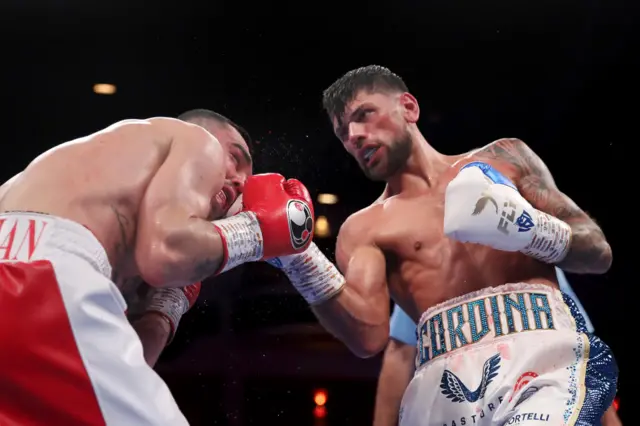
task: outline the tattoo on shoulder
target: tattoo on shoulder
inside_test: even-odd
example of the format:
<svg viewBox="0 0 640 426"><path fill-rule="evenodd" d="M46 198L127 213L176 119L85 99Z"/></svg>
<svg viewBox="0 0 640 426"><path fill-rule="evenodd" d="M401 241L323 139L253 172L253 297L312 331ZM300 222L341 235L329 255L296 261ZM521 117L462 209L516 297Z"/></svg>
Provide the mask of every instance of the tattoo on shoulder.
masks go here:
<svg viewBox="0 0 640 426"><path fill-rule="evenodd" d="M516 183L523 196L537 208L563 220L580 216L584 216L584 212L568 198L558 190L551 174L544 163L535 152L519 139L505 138L496 141L479 150L476 154L479 157L508 163L514 170L517 181Z"/></svg>
<svg viewBox="0 0 640 426"><path fill-rule="evenodd" d="M502 139L495 141L478 151L476 155L486 158L497 160L508 163L516 170L518 177L523 177L535 174L542 174L542 170L540 170L540 160L534 152L529 148L521 140L509 138L510 139Z"/></svg>

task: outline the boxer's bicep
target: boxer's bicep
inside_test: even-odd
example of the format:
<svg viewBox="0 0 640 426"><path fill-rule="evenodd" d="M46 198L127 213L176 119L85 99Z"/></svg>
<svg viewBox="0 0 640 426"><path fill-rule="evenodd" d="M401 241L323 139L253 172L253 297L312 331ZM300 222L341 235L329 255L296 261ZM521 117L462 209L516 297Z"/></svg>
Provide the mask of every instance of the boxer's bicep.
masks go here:
<svg viewBox="0 0 640 426"><path fill-rule="evenodd" d="M336 247L336 259L338 266L345 278L350 293L357 295L368 308L371 315L385 322L387 327L390 314L389 309L389 296L386 275L386 262L383 252L367 238L367 234L362 228L363 223L355 224L353 220L347 220L343 225L338 236ZM372 322L380 322L376 320Z"/></svg>
<svg viewBox="0 0 640 426"><path fill-rule="evenodd" d="M387 295L386 269L386 264L384 255L380 249L368 241L359 239L366 235L359 232L351 227L348 220L341 229L337 239L336 250L336 259L337 265L343 274L349 286L359 293L367 294L383 292Z"/></svg>
<svg viewBox="0 0 640 426"><path fill-rule="evenodd" d="M563 269L573 272L605 272L611 265L611 250L602 231L592 218L558 188L551 173L541 158L522 141L518 139L501 139L485 147L478 155L508 163L513 170L516 180L517 187L521 195L535 208L562 220L571 226L573 236L569 254L561 263ZM586 265L592 265L586 269Z"/></svg>

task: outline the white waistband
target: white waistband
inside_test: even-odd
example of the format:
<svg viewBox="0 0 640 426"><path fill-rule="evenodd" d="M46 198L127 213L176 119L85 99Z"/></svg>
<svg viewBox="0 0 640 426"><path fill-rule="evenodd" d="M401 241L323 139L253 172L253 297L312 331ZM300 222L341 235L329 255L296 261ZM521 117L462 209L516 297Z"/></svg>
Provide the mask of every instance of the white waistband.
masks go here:
<svg viewBox="0 0 640 426"><path fill-rule="evenodd" d="M560 330L576 330L576 323L560 291L548 285L538 284L517 283L485 288L444 302L428 309L421 317L417 328L418 338L418 346L417 367L435 358L471 344L482 343L525 331Z"/></svg>
<svg viewBox="0 0 640 426"><path fill-rule="evenodd" d="M6 212L0 214L0 262L26 262L40 260L53 260L61 255L66 258L74 256L89 263L99 272L110 279L112 271L105 249L89 229L82 225L70 220L46 214L29 212Z"/></svg>

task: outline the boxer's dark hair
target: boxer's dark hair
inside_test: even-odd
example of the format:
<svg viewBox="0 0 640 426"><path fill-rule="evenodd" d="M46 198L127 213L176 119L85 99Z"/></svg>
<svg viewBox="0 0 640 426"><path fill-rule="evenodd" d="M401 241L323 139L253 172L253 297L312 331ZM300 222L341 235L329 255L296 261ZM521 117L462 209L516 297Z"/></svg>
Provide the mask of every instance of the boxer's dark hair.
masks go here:
<svg viewBox="0 0 640 426"><path fill-rule="evenodd" d="M247 144L251 153L253 152L253 144L249 133L242 127L223 115L207 109L193 109L180 114L177 118L183 121L190 122L201 119L204 120L212 120L220 123L229 125L237 130L238 132Z"/></svg>
<svg viewBox="0 0 640 426"><path fill-rule="evenodd" d="M363 90L371 92L407 92L408 88L402 78L385 67L377 65L370 65L349 71L337 80L323 92L323 106L330 118L342 116L348 103L352 101L358 93Z"/></svg>

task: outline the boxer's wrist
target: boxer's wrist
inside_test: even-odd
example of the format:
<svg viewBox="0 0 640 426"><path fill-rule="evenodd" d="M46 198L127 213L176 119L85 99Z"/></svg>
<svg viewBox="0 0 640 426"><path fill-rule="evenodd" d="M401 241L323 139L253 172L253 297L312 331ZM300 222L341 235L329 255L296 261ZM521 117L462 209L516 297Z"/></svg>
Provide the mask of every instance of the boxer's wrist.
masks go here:
<svg viewBox="0 0 640 426"><path fill-rule="evenodd" d="M181 317L189 310L189 301L182 289L176 288L163 288L154 292L149 301L144 314L155 314L169 324L169 334L168 344L173 339L179 324Z"/></svg>
<svg viewBox="0 0 640 426"><path fill-rule="evenodd" d="M345 279L332 262L329 261L313 242L305 252L298 254L284 257L280 259L280 267L285 273L294 287L310 305L317 305L332 298L336 295L341 292L345 285Z"/></svg>
<svg viewBox="0 0 640 426"><path fill-rule="evenodd" d="M168 345L172 340L175 333L170 319L163 313L155 311L149 311L144 313L133 323L136 330L141 334L140 330L143 330L142 334L148 335L152 334L157 342L158 341L162 340L164 345Z"/></svg>
<svg viewBox="0 0 640 426"><path fill-rule="evenodd" d="M251 212L242 212L233 216L212 222L221 236L224 252L224 258L219 269L216 274L225 272L247 262L257 261L263 258L263 238L261 228L255 214Z"/></svg>
<svg viewBox="0 0 640 426"><path fill-rule="evenodd" d="M555 217L541 211L535 210L536 218L533 237L531 241L521 252L527 255L549 264L555 264L560 262L564 259L568 252L570 247L572 236L572 231L570 226L565 222Z"/></svg>

